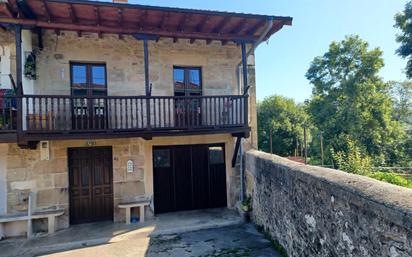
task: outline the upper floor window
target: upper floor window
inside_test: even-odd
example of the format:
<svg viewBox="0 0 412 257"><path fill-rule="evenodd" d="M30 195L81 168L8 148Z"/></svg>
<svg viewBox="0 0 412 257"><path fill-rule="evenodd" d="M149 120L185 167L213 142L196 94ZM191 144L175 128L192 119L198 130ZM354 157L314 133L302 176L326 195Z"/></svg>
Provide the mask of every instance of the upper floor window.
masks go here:
<svg viewBox="0 0 412 257"><path fill-rule="evenodd" d="M202 95L202 89L201 68L199 67L174 67L173 75L174 79L174 91L175 96L185 96L198 95Z"/></svg>
<svg viewBox="0 0 412 257"><path fill-rule="evenodd" d="M79 96L103 96L107 95L107 89L106 68L105 64L83 63L71 63L71 91L72 95Z"/></svg>

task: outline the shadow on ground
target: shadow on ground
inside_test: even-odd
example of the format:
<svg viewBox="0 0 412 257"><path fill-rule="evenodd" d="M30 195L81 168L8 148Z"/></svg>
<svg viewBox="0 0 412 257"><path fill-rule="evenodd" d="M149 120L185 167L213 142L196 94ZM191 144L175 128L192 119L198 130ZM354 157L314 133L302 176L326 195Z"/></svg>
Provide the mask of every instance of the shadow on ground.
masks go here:
<svg viewBox="0 0 412 257"><path fill-rule="evenodd" d="M250 224L243 224L241 219L235 211L224 209L209 209L211 210L192 211L159 215L152 220L142 224L130 225L107 222L72 226L68 229L57 232L55 235L28 240L20 239L0 241L0 256L20 256L24 257L35 256L59 257L94 256L98 257L115 256L127 257L131 256L154 257L173 256L177 257L194 256L212 256L216 257L221 256L233 257L242 256L279 256L273 249L270 242Z"/></svg>

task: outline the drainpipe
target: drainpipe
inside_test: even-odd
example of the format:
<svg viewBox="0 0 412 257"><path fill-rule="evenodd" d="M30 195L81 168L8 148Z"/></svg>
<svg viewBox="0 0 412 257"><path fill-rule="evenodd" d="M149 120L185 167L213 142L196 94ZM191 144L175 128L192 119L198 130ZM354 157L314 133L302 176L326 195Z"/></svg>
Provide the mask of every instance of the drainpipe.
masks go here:
<svg viewBox="0 0 412 257"><path fill-rule="evenodd" d="M243 202L245 197L245 188L244 173L245 173L243 161L243 145L241 140L239 151L240 151L239 155L240 161L240 202ZM273 26L273 18L270 17L267 22L264 30L260 37L258 39L252 46L246 54L246 60L248 57L263 41L266 36L272 28ZM238 91L240 95L241 90L240 75L240 69L242 62L241 60L237 66L236 71L238 87Z"/></svg>

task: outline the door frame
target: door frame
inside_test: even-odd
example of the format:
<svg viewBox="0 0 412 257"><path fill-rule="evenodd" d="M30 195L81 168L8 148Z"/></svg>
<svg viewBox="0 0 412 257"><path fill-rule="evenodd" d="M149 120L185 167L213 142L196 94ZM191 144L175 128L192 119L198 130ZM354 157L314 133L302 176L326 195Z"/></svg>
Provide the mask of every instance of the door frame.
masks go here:
<svg viewBox="0 0 412 257"><path fill-rule="evenodd" d="M70 152L71 150L80 149L88 150L97 149L110 149L111 157L109 160L110 166L111 177L112 199L112 216L111 220L113 221L114 219L114 178L113 157L113 147L111 146L96 146L94 147L68 147L67 150L67 157L68 177L69 203L68 207L69 211L69 224L72 225L79 224L83 224L83 222L77 223L74 223L72 219L72 205L73 207L72 200L71 187L70 178L72 174L72 171L70 165ZM91 185L89 185L90 189ZM92 221L90 222L94 222L96 221Z"/></svg>
<svg viewBox="0 0 412 257"><path fill-rule="evenodd" d="M104 67L105 77L105 96L108 96L108 83L107 70L107 66L106 62L80 61L69 61L70 79L70 96L78 98L84 98L93 97L92 92L91 86L92 82L92 66L97 66ZM85 96L78 96L73 95L73 65L84 65L86 69L86 85L87 83L86 92ZM87 123L90 126L86 129L96 129L91 125L94 124L93 118L95 120L95 111L94 104L91 100L87 100L86 109L86 115L88 116ZM109 116L108 111L107 100L104 100L103 129L108 127ZM73 119L77 119L77 115L74 110L75 105L74 103L75 99L71 101L72 127L74 127ZM74 128L74 129L78 130L77 120L75 123L77 127ZM80 129L84 129L82 124Z"/></svg>
<svg viewBox="0 0 412 257"><path fill-rule="evenodd" d="M187 89L190 82L190 76L189 70L199 70L200 97L204 95L203 88L203 74L201 66L191 66L173 65L172 73L173 81L173 95L176 96L176 90L174 74L175 69L179 69L183 70L184 74L183 82L184 84L184 89L183 89L185 97L190 96L190 94ZM175 111L174 110L175 116L174 114L175 123L183 122L183 127L187 126L191 127L195 124L190 124L190 115L194 113L189 112L191 108L188 103L188 100L183 100L184 108L184 112L183 119L178 116L180 115L176 112L177 108L177 104L182 101L175 99L174 107ZM202 125L202 105L200 100L196 100L198 101L199 114L198 112L195 116L198 124L195 125ZM193 101L189 103L189 104L193 104Z"/></svg>

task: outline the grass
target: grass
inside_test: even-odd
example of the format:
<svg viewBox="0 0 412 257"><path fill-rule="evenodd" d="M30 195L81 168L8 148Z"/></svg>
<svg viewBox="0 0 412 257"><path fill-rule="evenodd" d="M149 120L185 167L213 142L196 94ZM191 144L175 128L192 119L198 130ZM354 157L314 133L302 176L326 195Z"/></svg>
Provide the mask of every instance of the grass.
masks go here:
<svg viewBox="0 0 412 257"><path fill-rule="evenodd" d="M257 224L256 228L259 232L263 233L263 234L267 240L269 240L271 243L273 248L283 257L288 257L288 254L284 247L275 239L273 238L272 237L269 232L265 230L263 226L258 226Z"/></svg>
<svg viewBox="0 0 412 257"><path fill-rule="evenodd" d="M368 176L375 179L389 183L408 188L412 188L412 175L410 174L401 174L397 173L381 172L373 172L366 175Z"/></svg>

